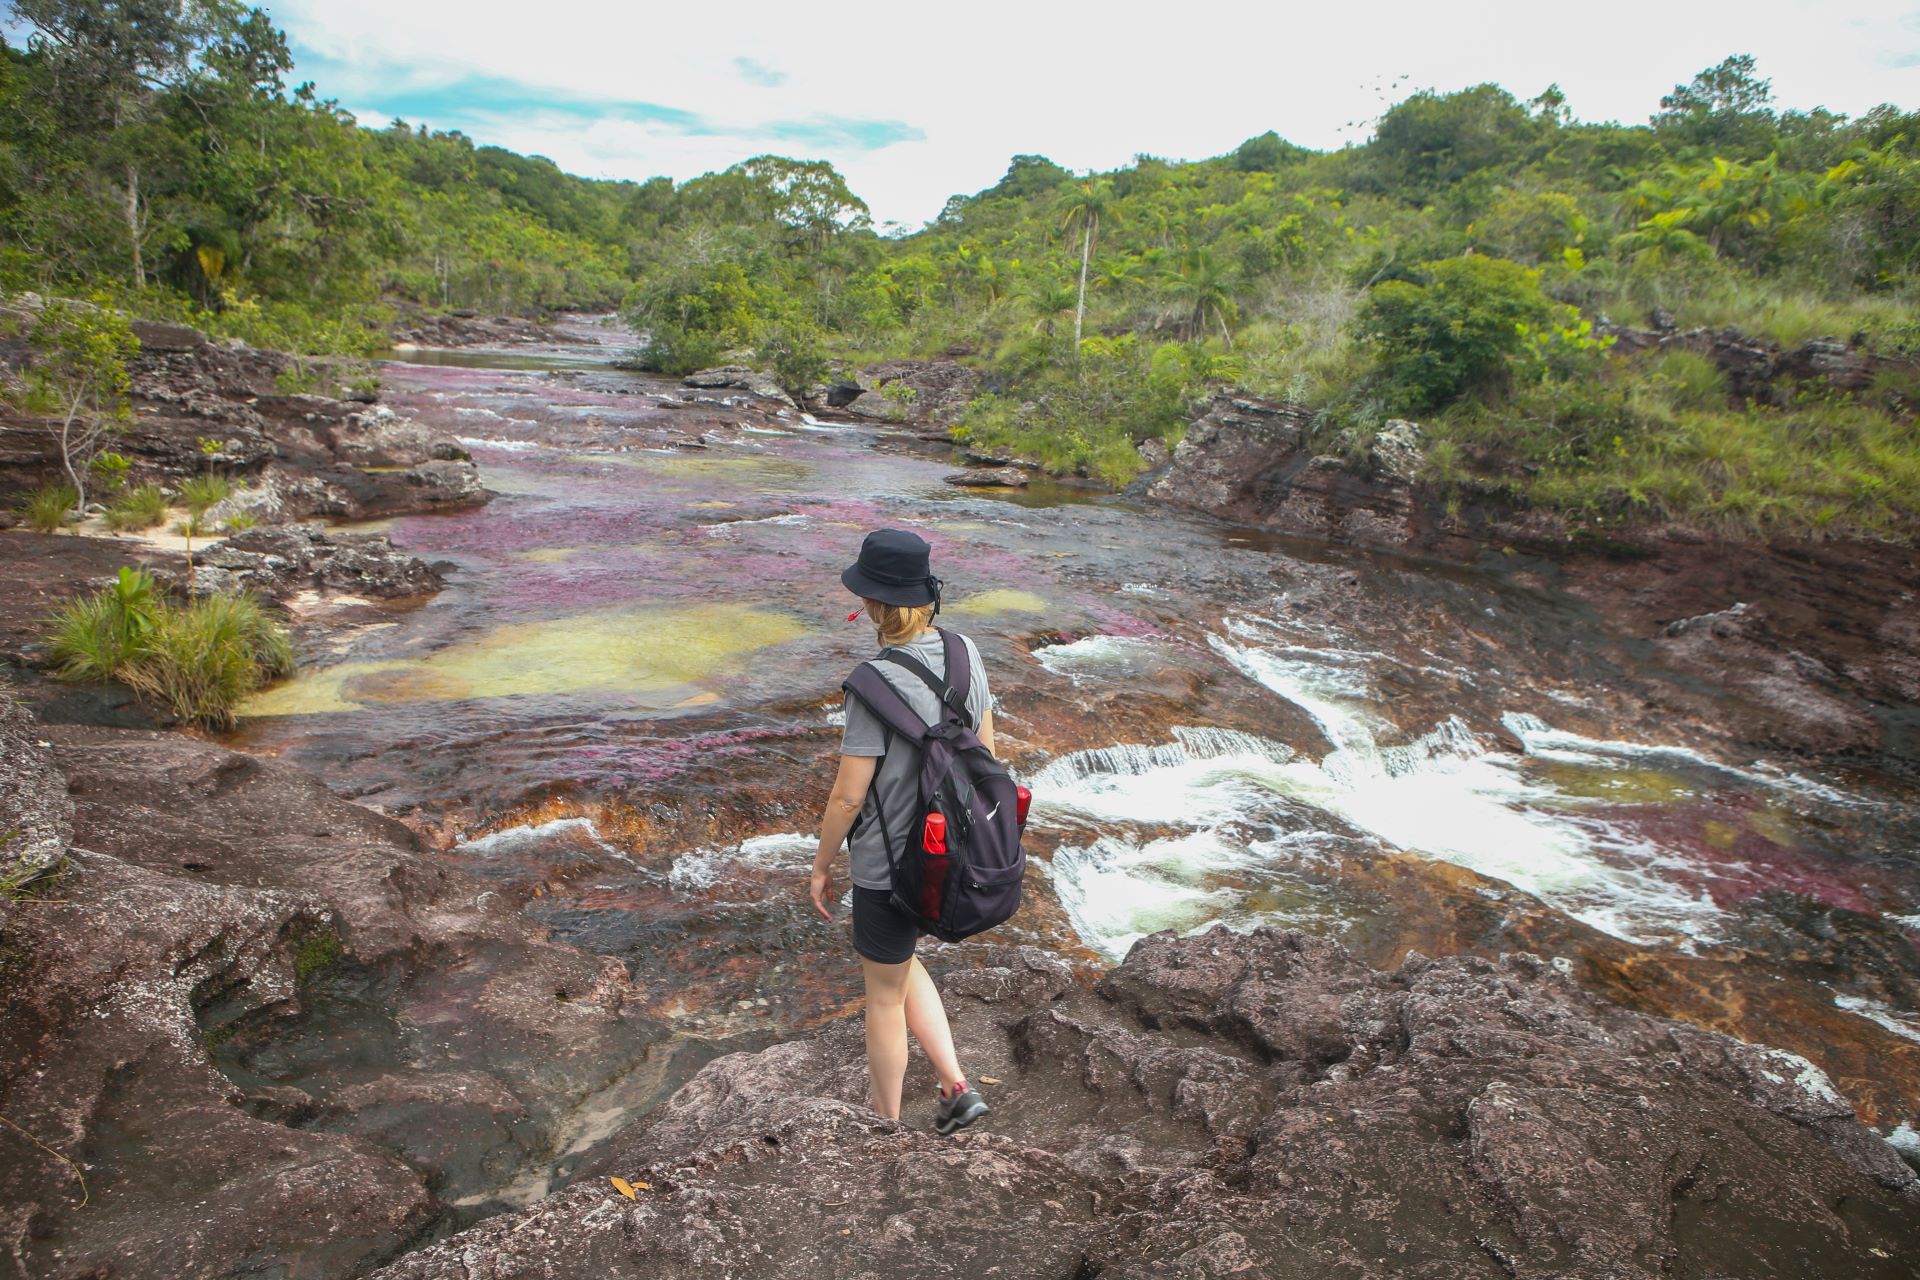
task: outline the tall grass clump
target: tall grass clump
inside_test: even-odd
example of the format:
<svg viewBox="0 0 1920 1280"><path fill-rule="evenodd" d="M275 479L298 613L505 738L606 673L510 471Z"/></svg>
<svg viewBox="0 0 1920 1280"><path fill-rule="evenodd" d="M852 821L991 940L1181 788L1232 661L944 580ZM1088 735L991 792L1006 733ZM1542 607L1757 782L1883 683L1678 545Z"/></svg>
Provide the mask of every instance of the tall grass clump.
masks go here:
<svg viewBox="0 0 1920 1280"><path fill-rule="evenodd" d="M176 606L158 598L152 578L139 570L123 569L118 580L100 593L70 602L54 615L52 644L55 676L75 682L119 681L183 720L225 729L233 726L238 703L269 680L292 673L295 661L290 636L258 599L250 595L214 595Z"/></svg>
<svg viewBox="0 0 1920 1280"><path fill-rule="evenodd" d="M108 527L115 531L142 531L164 523L168 509L167 497L156 484L144 484L123 493L109 505L105 517Z"/></svg>
<svg viewBox="0 0 1920 1280"><path fill-rule="evenodd" d="M79 499L78 491L72 486L63 482L44 486L30 493L21 503L21 511L29 528L39 533L56 533L62 528L68 513L73 510Z"/></svg>

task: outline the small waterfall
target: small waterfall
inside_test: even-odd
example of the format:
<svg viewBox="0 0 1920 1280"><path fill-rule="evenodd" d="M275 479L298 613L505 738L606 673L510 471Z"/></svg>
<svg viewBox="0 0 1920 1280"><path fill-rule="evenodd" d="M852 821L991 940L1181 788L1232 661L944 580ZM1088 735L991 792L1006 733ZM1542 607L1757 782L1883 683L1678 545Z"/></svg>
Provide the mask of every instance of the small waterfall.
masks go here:
<svg viewBox="0 0 1920 1280"><path fill-rule="evenodd" d="M1196 929L1221 918L1235 925L1331 916L1324 902L1317 909L1297 873L1317 859L1368 856L1369 846L1395 848L1454 863L1514 886L1607 933L1638 943L1658 939L1685 945L1713 937L1718 910L1698 886L1700 868L1687 867L1697 887L1684 884L1673 855L1596 813L1596 802L1561 793L1532 761L1533 750L1649 752L1632 744L1596 744L1554 731L1532 714L1511 714L1506 725L1529 748L1526 757L1495 750L1456 715L1409 739L1376 712L1368 668L1386 655L1294 643L1264 619L1235 619L1210 645L1231 666L1306 713L1332 748L1317 760L1269 738L1215 728L1177 728L1170 743L1124 745L1075 753L1052 762L1033 780L1037 818L1069 833L1051 865L1057 891L1085 941L1117 957L1140 935L1158 928ZM1276 900L1284 906L1249 909L1246 903ZM1247 882L1270 886L1249 895Z"/></svg>

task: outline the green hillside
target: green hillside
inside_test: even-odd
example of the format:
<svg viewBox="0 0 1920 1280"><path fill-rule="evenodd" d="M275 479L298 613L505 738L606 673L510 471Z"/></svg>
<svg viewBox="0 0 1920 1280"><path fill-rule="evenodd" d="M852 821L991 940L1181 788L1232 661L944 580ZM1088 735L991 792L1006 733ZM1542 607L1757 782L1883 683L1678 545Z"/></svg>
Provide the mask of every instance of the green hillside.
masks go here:
<svg viewBox="0 0 1920 1280"><path fill-rule="evenodd" d="M1919 372L1900 359L1874 364L1848 389L1819 378L1740 385L1696 348L1625 355L1606 327L1732 328L1787 349L1824 337L1890 358L1920 354L1920 116L1884 106L1859 119L1776 109L1750 58L1730 58L1662 99L1644 124L1580 123L1554 88L1525 103L1497 86L1414 95L1385 112L1368 144L1323 154L1263 132L1226 156L1186 163L1145 156L1111 174L1075 175L1039 156L1017 156L995 187L953 200L925 230L895 239L874 233L865 206L828 164L766 156L680 184L582 181L548 163L402 124L362 129L293 75L285 41L262 14L223 2L164 6L135 23L131 4L35 0L12 6L35 35L0 59L0 286L101 294L127 308L303 351L372 347L397 306L521 311L621 305L651 336L646 361L674 373L750 353L797 390L819 383L836 360L949 355L982 366L992 390L966 411L964 434L1119 484L1141 469L1140 442L1177 440L1200 397L1227 384L1308 406L1325 438L1357 452L1390 416L1415 416L1431 437L1427 477L1458 500L1534 503L1591 523L1673 518L1734 529L1906 537L1920 508Z"/></svg>

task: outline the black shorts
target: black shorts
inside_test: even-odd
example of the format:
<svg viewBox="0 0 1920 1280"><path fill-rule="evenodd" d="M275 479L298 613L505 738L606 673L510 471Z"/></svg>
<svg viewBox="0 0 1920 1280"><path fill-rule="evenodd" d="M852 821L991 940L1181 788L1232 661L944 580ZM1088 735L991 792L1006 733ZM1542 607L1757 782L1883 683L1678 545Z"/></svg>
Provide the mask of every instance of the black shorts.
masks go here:
<svg viewBox="0 0 1920 1280"><path fill-rule="evenodd" d="M916 921L893 905L890 892L854 885L852 889L853 946L859 955L873 962L887 964L901 964L912 960L920 930Z"/></svg>

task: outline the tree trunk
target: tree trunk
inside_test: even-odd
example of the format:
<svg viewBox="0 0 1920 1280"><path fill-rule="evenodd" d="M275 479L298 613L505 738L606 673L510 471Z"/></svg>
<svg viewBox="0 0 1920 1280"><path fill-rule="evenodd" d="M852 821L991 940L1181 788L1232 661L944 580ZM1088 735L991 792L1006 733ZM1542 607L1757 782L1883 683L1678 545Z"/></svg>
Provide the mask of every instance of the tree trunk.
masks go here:
<svg viewBox="0 0 1920 1280"><path fill-rule="evenodd" d="M135 165L127 163L126 170L125 218L129 234L133 278L136 288L144 288L144 273L139 220L139 186L138 171Z"/></svg>
<svg viewBox="0 0 1920 1280"><path fill-rule="evenodd" d="M1082 333L1086 287L1091 240L1094 230L1094 220L1089 218L1084 229L1082 259L1079 282L1079 291L1075 324L1075 352L1077 356Z"/></svg>
<svg viewBox="0 0 1920 1280"><path fill-rule="evenodd" d="M77 407L68 412L62 424L60 435L61 457L63 468L76 494L75 510L84 516L86 498L85 487L74 465L71 437L72 427L78 411Z"/></svg>

